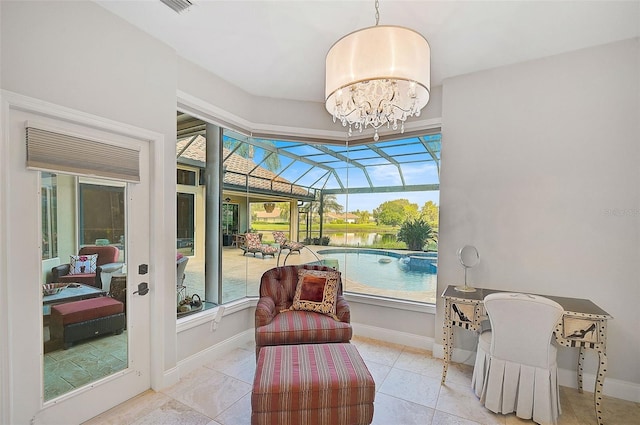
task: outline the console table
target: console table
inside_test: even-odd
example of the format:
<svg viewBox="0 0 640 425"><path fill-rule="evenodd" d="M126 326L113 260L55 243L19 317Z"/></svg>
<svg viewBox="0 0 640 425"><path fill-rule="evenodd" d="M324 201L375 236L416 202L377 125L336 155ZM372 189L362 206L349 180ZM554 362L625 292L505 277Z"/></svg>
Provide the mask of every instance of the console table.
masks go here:
<svg viewBox="0 0 640 425"><path fill-rule="evenodd" d="M557 342L564 347L579 347L578 367L577 371L578 389L581 393L583 388L582 375L585 349L595 350L598 354L599 360L594 393L594 403L598 424L603 425L601 404L602 400L602 389L607 366L606 348L607 320L613 317L589 300L534 294L546 297L560 304L565 311L563 317L557 325L554 334ZM475 292L468 292L456 291L455 286L449 285L442 295L445 305L443 332L444 360L441 384L445 383L447 371L451 358L451 353L453 346L453 327L459 327L469 330L479 332L483 321L488 319L484 310L483 300L488 294L512 291L477 288Z"/></svg>

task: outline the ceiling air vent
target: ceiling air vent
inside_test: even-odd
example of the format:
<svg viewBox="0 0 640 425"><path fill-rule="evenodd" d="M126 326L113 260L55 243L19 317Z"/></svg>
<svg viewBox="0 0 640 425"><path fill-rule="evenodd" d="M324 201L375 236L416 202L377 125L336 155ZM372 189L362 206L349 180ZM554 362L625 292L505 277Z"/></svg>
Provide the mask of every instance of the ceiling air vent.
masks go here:
<svg viewBox="0 0 640 425"><path fill-rule="evenodd" d="M184 11L194 4L191 1L187 0L159 0L163 3L175 11L175 12L180 13Z"/></svg>

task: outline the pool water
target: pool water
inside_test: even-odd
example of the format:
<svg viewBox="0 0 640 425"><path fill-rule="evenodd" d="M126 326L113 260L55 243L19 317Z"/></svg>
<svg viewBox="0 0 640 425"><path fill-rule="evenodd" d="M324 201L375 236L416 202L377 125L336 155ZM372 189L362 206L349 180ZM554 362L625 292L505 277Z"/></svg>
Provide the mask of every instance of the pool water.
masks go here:
<svg viewBox="0 0 640 425"><path fill-rule="evenodd" d="M336 259L339 265L339 269L346 278L375 288L408 291L430 291L435 292L437 288L436 269L435 265L427 269L413 269L409 267L408 258L395 253L383 251L379 253L369 250L361 252L350 250L324 250L317 252L328 259Z"/></svg>

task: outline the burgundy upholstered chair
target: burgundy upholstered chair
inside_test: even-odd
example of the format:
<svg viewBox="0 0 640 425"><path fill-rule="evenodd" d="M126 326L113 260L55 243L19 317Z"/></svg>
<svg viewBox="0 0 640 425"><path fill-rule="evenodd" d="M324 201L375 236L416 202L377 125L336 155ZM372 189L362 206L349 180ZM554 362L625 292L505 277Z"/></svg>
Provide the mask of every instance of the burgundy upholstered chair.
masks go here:
<svg viewBox="0 0 640 425"><path fill-rule="evenodd" d="M349 342L352 336L352 328L350 324L350 308L342 293L342 282L338 279L338 294L336 306L336 316L338 320L324 314L308 311L280 311L288 309L292 306L298 282L298 270L302 268L314 270L335 271L331 266L308 265L292 265L277 267L266 271L262 276L260 286L260 297L256 306L255 323L256 357L263 346L295 344Z"/></svg>
<svg viewBox="0 0 640 425"><path fill-rule="evenodd" d="M52 282L80 283L103 289L102 275L114 273L120 271L124 264L119 262L119 249L114 246L106 245L108 246L86 246L81 248L78 254L80 256L87 256L97 254L96 265L96 273L88 272L84 273L70 274L71 268L71 264L62 264L52 268Z"/></svg>

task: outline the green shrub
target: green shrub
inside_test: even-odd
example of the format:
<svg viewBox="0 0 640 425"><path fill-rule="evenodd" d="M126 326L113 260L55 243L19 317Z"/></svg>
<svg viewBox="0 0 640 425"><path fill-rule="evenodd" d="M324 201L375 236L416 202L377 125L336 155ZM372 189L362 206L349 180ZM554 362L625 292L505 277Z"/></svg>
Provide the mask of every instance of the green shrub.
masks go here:
<svg viewBox="0 0 640 425"><path fill-rule="evenodd" d="M433 242L437 241L437 235L434 229L423 219L419 218L419 219L405 221L401 226L397 235L397 239L406 243L409 250L421 251L427 242Z"/></svg>

